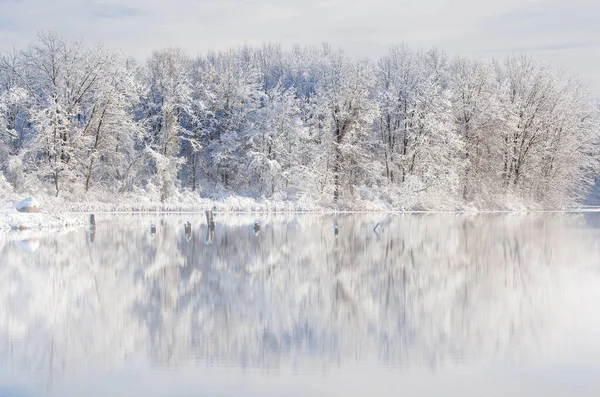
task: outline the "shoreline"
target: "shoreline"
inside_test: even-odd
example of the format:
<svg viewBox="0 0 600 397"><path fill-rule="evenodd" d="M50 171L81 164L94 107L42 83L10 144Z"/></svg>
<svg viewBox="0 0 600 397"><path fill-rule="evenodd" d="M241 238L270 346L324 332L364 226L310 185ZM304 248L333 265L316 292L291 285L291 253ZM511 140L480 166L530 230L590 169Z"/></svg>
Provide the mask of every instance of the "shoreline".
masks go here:
<svg viewBox="0 0 600 397"><path fill-rule="evenodd" d="M16 233L28 231L56 231L84 227L89 224L88 216L92 214L111 215L190 215L204 216L206 208L199 208L195 210L167 210L163 209L141 210L118 210L112 211L102 210L98 211L83 209L79 211L42 211L38 213L21 213L5 206L0 208L0 232ZM600 207L583 207L560 210L420 210L408 211L386 210L329 210L325 209L317 210L255 210L251 209L239 210L213 210L213 214L238 216L245 215L280 216L293 215L297 216L308 215L314 216L341 215L379 215L392 216L415 215L453 215L470 216L503 215L510 216L514 215L525 216L535 214L571 214L600 213Z"/></svg>
<svg viewBox="0 0 600 397"><path fill-rule="evenodd" d="M582 209L546 210L478 210L474 211L468 210L415 210L409 211L387 210L311 210L286 211L256 210L213 210L213 214L227 214L238 215L255 214L278 215L358 215L363 214L406 215L447 214L481 215L490 214L526 214L549 213L591 213L600 212L600 207L596 208ZM205 209L199 209L197 210L157 210L135 211L96 211L90 210L61 212L60 214L130 214L134 215L157 214L193 214L204 215Z"/></svg>

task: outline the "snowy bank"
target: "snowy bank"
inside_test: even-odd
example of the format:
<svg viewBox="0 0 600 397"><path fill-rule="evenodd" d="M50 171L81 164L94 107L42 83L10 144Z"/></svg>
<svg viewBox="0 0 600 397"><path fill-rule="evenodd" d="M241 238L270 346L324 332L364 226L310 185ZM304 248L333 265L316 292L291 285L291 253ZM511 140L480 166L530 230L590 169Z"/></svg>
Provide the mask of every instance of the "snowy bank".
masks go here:
<svg viewBox="0 0 600 397"><path fill-rule="evenodd" d="M20 213L14 207L8 206L4 206L0 208L0 230L11 230L15 231L24 230L62 230L67 228L84 226L86 222L84 214L68 214L41 212L37 213Z"/></svg>
<svg viewBox="0 0 600 397"><path fill-rule="evenodd" d="M523 212L540 211L546 209L532 203L523 203L516 199L503 202L469 203L465 204L450 200L433 202L406 202L401 205L394 205L387 198L374 195L364 199L358 198L352 202L341 202L336 204L317 198L303 197L293 200L274 198L255 198L237 195L214 197L201 197L196 193L184 191L176 194L162 202L139 194L125 194L114 197L107 197L91 194L86 197L72 197L68 198L38 195L43 213L41 218L48 217L48 213L55 214L105 212L122 213L155 212L203 212L210 209L216 212L271 213L329 213L352 212L461 212L469 213L491 212ZM0 198L0 218L5 217L9 212L12 217L18 220L37 219L33 214L18 214L14 208L14 204ZM570 208L554 208L553 210L562 211ZM60 222L60 217L55 216L55 221ZM6 206L10 211L1 209ZM5 221L0 219L0 225Z"/></svg>
<svg viewBox="0 0 600 397"><path fill-rule="evenodd" d="M346 203L333 204L309 199L291 201L287 200L233 196L218 198L206 198L191 194L183 193L162 202L138 196L119 197L115 200L104 200L93 197L86 201L69 200L52 197L42 198L44 209L50 212L57 213L65 213L122 212L126 213L147 212L203 212L208 209L217 212L240 212L251 213L255 212L284 213L299 213L370 212L433 211L462 211L466 209L453 206L427 207L427 206L395 207L381 200L366 201L362 200L350 204Z"/></svg>

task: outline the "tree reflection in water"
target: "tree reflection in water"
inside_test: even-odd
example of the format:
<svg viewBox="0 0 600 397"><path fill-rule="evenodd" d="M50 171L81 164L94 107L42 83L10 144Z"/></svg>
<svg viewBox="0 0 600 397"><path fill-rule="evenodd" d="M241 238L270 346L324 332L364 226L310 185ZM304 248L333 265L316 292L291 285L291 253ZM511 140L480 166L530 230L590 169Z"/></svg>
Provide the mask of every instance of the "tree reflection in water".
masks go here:
<svg viewBox="0 0 600 397"><path fill-rule="evenodd" d="M338 215L234 216L216 215L214 231L208 230L203 216L96 216L93 228L63 234L30 236L25 242L20 235L0 235L0 362L3 368L23 371L42 382L75 377L82 371L92 372L117 369L135 357L159 367L170 367L192 362L276 370L282 366L309 369L373 360L385 365L406 368L420 366L436 370L451 362L517 362L544 354L557 347L586 313L593 317L593 307L582 304L581 291L599 286L600 232L587 225L598 219L579 215L496 215L474 216L448 215Z"/></svg>

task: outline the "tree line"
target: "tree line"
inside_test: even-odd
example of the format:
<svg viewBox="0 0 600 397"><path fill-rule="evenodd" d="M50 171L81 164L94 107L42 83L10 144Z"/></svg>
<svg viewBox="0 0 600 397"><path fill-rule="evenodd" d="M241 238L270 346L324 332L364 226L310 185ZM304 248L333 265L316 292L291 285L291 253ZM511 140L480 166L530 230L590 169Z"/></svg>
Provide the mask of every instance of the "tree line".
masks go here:
<svg viewBox="0 0 600 397"><path fill-rule="evenodd" d="M41 191L66 198L111 197L123 194L142 194L163 202L187 190L209 198L239 195L278 200L301 200L349 206L360 200L378 200L397 208L431 208L462 205L495 208L515 202L546 207L569 206L585 195L598 171L599 113L585 86L577 77L551 68L526 55L511 55L503 61L453 58L438 50L415 51L403 45L393 47L377 61L351 57L328 45L285 49L278 43L191 56L178 48L156 50L143 65L121 53L101 47L89 48L80 40L68 40L52 32L39 34L38 40L28 47L1 54L0 63L0 169L15 191Z"/></svg>

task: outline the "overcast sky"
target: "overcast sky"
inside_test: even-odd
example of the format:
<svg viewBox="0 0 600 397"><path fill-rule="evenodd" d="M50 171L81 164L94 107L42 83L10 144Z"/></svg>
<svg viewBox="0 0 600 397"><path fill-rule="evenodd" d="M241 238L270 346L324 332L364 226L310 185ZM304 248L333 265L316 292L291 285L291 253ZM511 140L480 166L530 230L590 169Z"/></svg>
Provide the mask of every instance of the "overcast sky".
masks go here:
<svg viewBox="0 0 600 397"><path fill-rule="evenodd" d="M452 55L459 54L475 58L502 57L511 52L526 52L554 66L560 66L582 77L589 85L593 97L600 98L600 0L292 0L286 1L260 0L0 0L0 51L24 46L31 42L39 30L55 30L69 37L82 36L91 44L101 43L123 51L142 60L154 49L169 46L181 46L193 54L212 49L224 49L244 44L259 44L266 41L277 41L285 44L317 44L325 41L345 47L347 53L375 57L384 53L391 44L404 42L415 48L439 47Z"/></svg>

